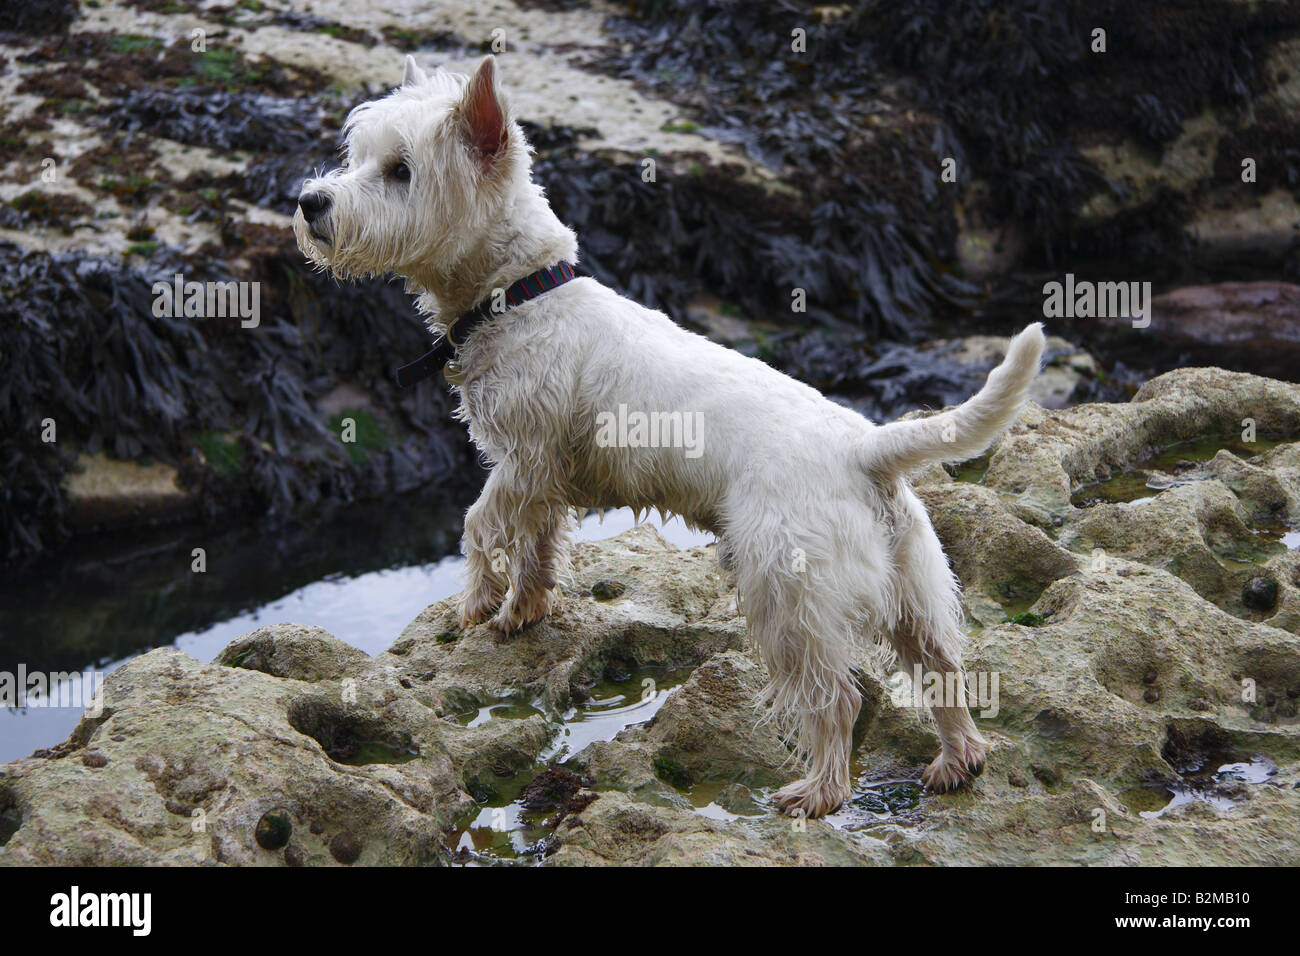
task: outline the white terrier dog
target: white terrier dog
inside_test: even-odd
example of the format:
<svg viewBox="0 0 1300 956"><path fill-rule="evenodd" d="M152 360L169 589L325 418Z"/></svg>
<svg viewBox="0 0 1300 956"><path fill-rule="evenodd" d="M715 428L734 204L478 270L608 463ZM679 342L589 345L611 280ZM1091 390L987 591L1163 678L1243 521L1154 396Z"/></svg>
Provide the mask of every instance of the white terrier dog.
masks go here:
<svg viewBox="0 0 1300 956"><path fill-rule="evenodd" d="M962 406L927 418L878 426L770 367L680 328L666 317L555 265L577 261L576 235L558 220L531 175L530 149L501 92L490 55L469 79L439 71L427 77L408 56L403 85L384 98L358 106L346 121L344 167L305 183L293 227L300 247L311 260L343 277L400 273L436 331L459 340L448 376L459 396L458 415L492 469L481 496L465 515L467 586L460 603L464 627L486 620L507 635L544 617L552 608L557 577L565 567L572 509L627 507L677 514L718 536L720 563L734 578L743 611L771 678L763 699L783 730L793 733L808 775L776 793L777 804L791 813L820 817L850 797L851 732L861 702L854 678L855 650L878 641L894 650L906 670L956 676L962 688L960 593L923 506L906 481L908 472L931 462L974 458L1017 418L1045 347L1039 323L1019 333L981 391ZM982 772L987 748L959 693L933 710L942 749L922 777L932 791L952 790ZM704 426L688 448L674 430L688 419ZM508 571L491 557L508 555Z"/></svg>

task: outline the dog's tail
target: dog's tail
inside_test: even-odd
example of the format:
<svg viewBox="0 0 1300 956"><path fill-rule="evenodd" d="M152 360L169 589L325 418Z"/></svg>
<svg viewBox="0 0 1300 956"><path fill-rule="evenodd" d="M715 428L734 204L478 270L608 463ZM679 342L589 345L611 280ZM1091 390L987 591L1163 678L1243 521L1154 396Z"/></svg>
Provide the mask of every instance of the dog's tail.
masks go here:
<svg viewBox="0 0 1300 956"><path fill-rule="evenodd" d="M1033 323L1011 340L1004 361L990 372L985 385L977 394L956 408L927 418L890 423L872 430L862 452L862 465L872 474L885 478L903 475L930 462L966 460L980 455L993 440L1016 420L1025 401L1028 387L1038 373L1045 342L1041 323Z"/></svg>

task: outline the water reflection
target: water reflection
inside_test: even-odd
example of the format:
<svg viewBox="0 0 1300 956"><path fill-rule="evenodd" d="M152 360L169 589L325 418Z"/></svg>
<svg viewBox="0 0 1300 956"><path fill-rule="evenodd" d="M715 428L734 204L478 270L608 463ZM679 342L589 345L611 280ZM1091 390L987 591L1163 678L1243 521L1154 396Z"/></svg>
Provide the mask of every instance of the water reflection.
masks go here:
<svg viewBox="0 0 1300 956"><path fill-rule="evenodd" d="M333 520L268 541L251 532L238 532L208 547L208 576L189 573L188 542L139 548L128 560L108 552L46 582L10 582L0 595L0 671L15 672L20 661L30 670L79 671L91 666L105 675L144 650L171 644L199 660L210 661L234 639L262 626L287 622L315 625L371 655L386 649L427 605L460 591L461 556L454 554L463 505L388 508L381 514L359 506ZM0 709L0 763L65 740L81 716L80 707L40 708ZM630 509L586 517L575 538L596 541L619 534L637 523ZM666 523L647 520L679 548L709 543L713 536L692 531L677 517Z"/></svg>

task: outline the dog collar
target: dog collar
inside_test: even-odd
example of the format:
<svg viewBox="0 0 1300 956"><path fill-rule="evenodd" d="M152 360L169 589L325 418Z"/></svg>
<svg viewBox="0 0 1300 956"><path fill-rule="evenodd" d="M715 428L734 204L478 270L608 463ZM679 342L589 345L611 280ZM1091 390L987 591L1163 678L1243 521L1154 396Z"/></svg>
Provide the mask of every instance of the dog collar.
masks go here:
<svg viewBox="0 0 1300 956"><path fill-rule="evenodd" d="M540 269L514 283L505 290L503 307L498 312L492 308L493 295L458 317L430 351L415 361L396 369L396 380L399 388L406 388L433 375L447 363L465 343L478 326L493 317L556 288L575 277L572 265L563 261L554 266ZM453 330L457 333L459 341L452 338Z"/></svg>

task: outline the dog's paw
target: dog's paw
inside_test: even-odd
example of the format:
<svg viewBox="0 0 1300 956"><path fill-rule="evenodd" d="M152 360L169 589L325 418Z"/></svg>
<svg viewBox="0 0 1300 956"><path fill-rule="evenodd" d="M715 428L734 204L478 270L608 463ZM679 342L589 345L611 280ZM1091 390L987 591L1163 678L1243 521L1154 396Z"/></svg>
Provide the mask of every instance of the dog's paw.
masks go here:
<svg viewBox="0 0 1300 956"><path fill-rule="evenodd" d="M852 796L850 787L831 780L812 778L803 778L777 791L773 798L782 811L793 817L813 818L821 817L836 810Z"/></svg>
<svg viewBox="0 0 1300 956"><path fill-rule="evenodd" d="M982 774L986 762L987 744L980 740L968 739L962 751L945 750L923 771L922 780L926 788L935 793L945 793L954 791L969 783Z"/></svg>
<svg viewBox="0 0 1300 956"><path fill-rule="evenodd" d="M462 631L487 619L501 606L504 595L488 586L482 586L465 592L459 605L459 621Z"/></svg>
<svg viewBox="0 0 1300 956"><path fill-rule="evenodd" d="M550 613L554 605L554 591L544 590L521 596L512 593L507 599L491 622L491 626L505 635L509 635L541 620Z"/></svg>

